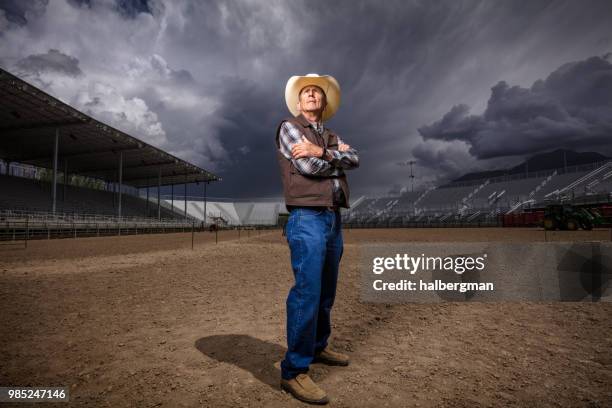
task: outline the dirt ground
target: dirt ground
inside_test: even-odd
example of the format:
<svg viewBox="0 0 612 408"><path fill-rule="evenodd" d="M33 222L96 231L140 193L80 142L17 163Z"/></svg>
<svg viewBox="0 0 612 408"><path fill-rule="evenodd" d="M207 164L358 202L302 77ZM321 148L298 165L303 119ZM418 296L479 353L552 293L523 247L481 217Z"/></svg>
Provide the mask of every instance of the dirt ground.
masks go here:
<svg viewBox="0 0 612 408"><path fill-rule="evenodd" d="M286 243L279 230L256 233L221 232L218 245L212 233L198 233L195 237L195 249L191 251L191 234L152 235L31 241L26 250L13 246L0 246L0 386L70 386L70 403L56 406L119 407L296 407L304 405L279 390L279 363L285 351L285 299L293 280ZM350 367L311 366L311 375L328 393L334 407L612 407L612 303L459 303L391 305L365 304L359 301L359 247L365 242L478 241L610 240L610 230L548 233L534 229L489 229L345 230L345 247L334 317L333 347L351 354Z"/></svg>

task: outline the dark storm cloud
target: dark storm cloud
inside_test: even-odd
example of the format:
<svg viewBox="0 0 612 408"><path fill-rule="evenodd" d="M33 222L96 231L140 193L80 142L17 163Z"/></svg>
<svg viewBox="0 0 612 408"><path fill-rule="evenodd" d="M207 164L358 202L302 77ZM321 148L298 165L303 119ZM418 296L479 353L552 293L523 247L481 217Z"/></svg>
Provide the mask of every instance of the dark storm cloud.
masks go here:
<svg viewBox="0 0 612 408"><path fill-rule="evenodd" d="M26 1L14 0L0 0L0 10L4 11L8 20L19 25L24 25L31 19L43 15L50 0L30 0ZM148 0L115 0L112 6L117 12L125 17L132 18L136 17L140 13L153 13L154 9L150 4ZM75 7L92 7L92 3L96 3L95 0L67 0L68 3Z"/></svg>
<svg viewBox="0 0 612 408"><path fill-rule="evenodd" d="M91 0L67 0L68 3L76 7L87 6L87 7L91 7Z"/></svg>
<svg viewBox="0 0 612 408"><path fill-rule="evenodd" d="M5 14L8 21L20 25L25 25L30 18L34 18L43 14L48 3L48 0L34 0L30 1L10 0L0 0L0 10L4 11Z"/></svg>
<svg viewBox="0 0 612 408"><path fill-rule="evenodd" d="M244 80L234 79L225 87L223 97L224 104L214 113L219 122L217 126L223 145L228 153L229 157L221 170L221 175L228 184L240 185L240 195L248 197L265 196L278 194L280 186L280 180L274 142L274 132L279 120L277 110L273 101L277 98L277 90L271 89L261 89L254 83Z"/></svg>
<svg viewBox="0 0 612 408"><path fill-rule="evenodd" d="M63 53L55 49L50 49L47 53L41 54L30 55L18 61L16 65L19 70L23 73L34 74L39 74L43 72L54 72L72 76L78 76L83 74L79 66L79 60L76 58Z"/></svg>
<svg viewBox="0 0 612 408"><path fill-rule="evenodd" d="M395 2L378 5L371 3L330 3L312 2L310 3L289 3L284 15L285 27L259 10L260 6L251 8L229 2L228 20L224 23L230 33L220 44L242 57L237 60L237 68L257 58L262 58L264 66L274 74L254 82L248 87L220 93L223 107L216 112L225 119L224 125L218 127L221 136L220 141L233 157L220 171L225 181L250 180L242 183L239 191L266 192L271 185L263 180L270 180L278 193L277 165L273 147L274 131L279 120L288 115L282 96L286 80L292 75L313 72L333 74L340 82L343 90L343 107L329 125L364 154L379 158L369 170L352 176L373 184L380 184L381 161L398 150L397 144L407 135L406 104L410 96L419 97L427 93L426 84L412 79L414 75L433 75L432 71L418 65L417 61L425 59L426 48L422 39L433 34L440 20L444 15L467 13L453 6L428 8ZM296 41L282 48L283 30L296 33ZM215 16L213 26L221 21L221 12L214 9L205 14ZM245 143L251 149L248 155L233 155ZM218 46L214 35L203 47L215 50ZM261 28L256 33L249 33L243 28L254 25ZM248 67L241 75L249 77Z"/></svg>
<svg viewBox="0 0 612 408"><path fill-rule="evenodd" d="M132 18L136 17L140 13L149 13L151 14L153 10L148 0L115 0L113 6L117 12L125 17ZM68 3L76 7L83 7L81 6L91 7L95 4L95 0L67 0Z"/></svg>
<svg viewBox="0 0 612 408"><path fill-rule="evenodd" d="M178 70L172 71L170 75L171 75L172 79L179 83L188 84L192 84L194 83L194 79L190 72L187 70L182 69Z"/></svg>
<svg viewBox="0 0 612 408"><path fill-rule="evenodd" d="M157 55L153 55L149 60L151 67L157 74L171 81L176 85L180 87L187 85L189 86L196 85L194 79L192 75L188 70L182 69L177 70L173 69L168 66L167 62Z"/></svg>
<svg viewBox="0 0 612 408"><path fill-rule="evenodd" d="M434 104L449 93L433 96L440 89L436 84L448 81L465 59L466 45L478 39L487 19L499 20L496 28L500 37L484 40L495 46L519 33L520 25L512 23L523 19L530 20L530 14L537 11L533 5L517 10L509 18L511 6L490 7L474 2L431 4L396 2L377 3L369 2L310 2L306 3L290 3L286 12L289 30L301 31L302 41L291 44L289 50L272 54L264 62L275 75L255 84L259 91L258 106L265 106L277 120L287 115L282 98L285 81L291 75L310 72L331 73L338 79L343 90L342 108L329 125L360 150L364 159L362 168L351 175L357 188L364 186L363 191L381 184L381 180L402 176L405 170L391 164L410 155L419 118ZM258 52L271 53L268 47L244 49L247 40L240 28L258 18L257 10L242 7L231 10L229 26L237 33L236 45L229 48L245 56L244 61L250 61ZM229 144L236 140L235 134L246 128L249 134L259 134L247 126L262 123L261 115L250 106L241 116L246 118L237 129L221 128L221 143L232 150ZM240 160L246 167L228 166L222 171L226 179L247 179L250 174L243 172L251 160L268 169L269 154L259 154L255 148L253 153ZM467 162L456 154L447 159L438 171L460 171ZM261 35L264 39L275 38L270 44L278 45L277 33L280 28L264 20ZM266 140L271 144L276 123L272 121L254 140ZM435 151L426 164L441 164ZM460 153L460 148L453 146L442 150ZM432 54L432 39L436 37L436 54ZM234 44L231 37L224 39L225 44ZM206 48L216 47L207 43ZM484 20L480 25L475 20Z"/></svg>
<svg viewBox="0 0 612 408"><path fill-rule="evenodd" d="M165 111L161 117L169 137L188 128L199 129L190 135L180 139L178 149L194 149L207 158L216 169L216 174L223 178L223 183L213 183L208 190L212 196L260 197L265 196L278 196L280 189L280 178L274 143L274 131L280 118L279 114L283 108L276 89L262 89L257 83L237 77L227 77L222 80L223 86L209 88L222 103L214 109L210 116L192 125L188 124L192 118ZM206 137L213 131L219 135L219 142L222 147L205 143ZM189 186L189 194L201 196L201 186Z"/></svg>
<svg viewBox="0 0 612 408"><path fill-rule="evenodd" d="M447 175L456 174L464 168L466 156L464 149L455 144L444 145L431 148L425 144L421 144L413 149L413 155L420 165L434 169L443 175ZM444 177L438 177L438 180L442 180Z"/></svg>
<svg viewBox="0 0 612 408"><path fill-rule="evenodd" d="M583 150L586 146L591 149L609 148L612 135L612 65L606 57L592 57L585 60L565 64L554 71L544 80L538 80L529 88L510 86L504 81L500 81L492 88L487 107L482 115L469 115L469 107L465 105L456 105L439 120L430 125L419 128L419 132L425 140L434 139L449 141L462 141L468 144L470 153L480 159L535 153L561 147ZM422 148L414 153L422 153Z"/></svg>
<svg viewBox="0 0 612 408"><path fill-rule="evenodd" d="M149 5L147 0L117 0L116 3L117 10L122 14L129 17L133 18L139 13L151 13L151 9Z"/></svg>
<svg viewBox="0 0 612 408"><path fill-rule="evenodd" d="M289 76L312 72L335 75L342 87L342 107L328 125L362 153L361 168L350 174L352 190L357 192L386 191L394 184L407 184L406 169L396 162L419 158L417 186L445 174L466 172L476 167L494 166L504 158L482 160L493 147L484 145L472 155L467 135L483 121L490 86L502 80L519 88L516 96L512 86L498 88L502 98L520 99L520 88L534 95L530 85L564 63L602 54L612 49L612 36L609 29L610 1L542 1L518 2L457 1L449 2L393 1L231 1L209 2L152 0L140 2L58 0L47 4L43 14L31 12L24 27L9 23L0 11L0 61L10 69L27 57L55 48L78 59L83 76L66 78L47 74L37 84L51 84L47 91L81 107L98 100L92 113L100 118L116 118L125 111L125 121L111 124L222 176L224 180L208 190L218 196L245 196L281 195L274 145L274 132L279 121L288 114L282 93ZM440 120L443 131L424 140L417 127ZM586 117L570 110L562 97L547 91L571 117ZM561 118L547 101L533 101L533 107L546 102L546 117Z"/></svg>

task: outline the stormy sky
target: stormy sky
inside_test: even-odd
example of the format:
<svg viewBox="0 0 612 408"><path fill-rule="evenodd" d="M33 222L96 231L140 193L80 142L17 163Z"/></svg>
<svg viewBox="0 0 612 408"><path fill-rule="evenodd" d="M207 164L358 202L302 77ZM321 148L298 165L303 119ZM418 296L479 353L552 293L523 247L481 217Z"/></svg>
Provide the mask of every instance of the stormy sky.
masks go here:
<svg viewBox="0 0 612 408"><path fill-rule="evenodd" d="M210 196L248 198L279 196L281 190L273 137L278 122L288 115L284 100L284 87L289 76L313 72L336 76L342 88L342 106L328 125L361 153L361 167L348 176L356 194L388 192L394 185L407 186L408 168L397 163L415 159L416 188L478 170L493 169L517 164L525 157L563 147L612 155L612 2L608 1L263 1L52 0L16 1L0 0L0 66L84 112L221 176L224 181L209 188Z"/></svg>

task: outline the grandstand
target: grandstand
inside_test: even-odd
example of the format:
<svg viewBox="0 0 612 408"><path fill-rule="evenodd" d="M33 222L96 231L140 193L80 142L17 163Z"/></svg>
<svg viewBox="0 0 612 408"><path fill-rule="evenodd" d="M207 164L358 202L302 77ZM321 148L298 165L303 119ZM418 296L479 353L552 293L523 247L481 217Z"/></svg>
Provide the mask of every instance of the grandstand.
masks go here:
<svg viewBox="0 0 612 408"><path fill-rule="evenodd" d="M164 186L192 183L204 185L221 179L209 172L97 120L53 97L0 68L0 157L2 161L0 180L0 238L6 238L6 231L11 231L14 238L16 229L24 233L26 224L30 234L35 235L37 226L44 224L46 237L60 236L67 222L72 226L72 231L76 234L76 225L84 225L81 231L91 233L91 225L104 221L103 231L130 230L126 225L134 226L142 232L149 226L151 230L184 229L186 225L193 225L196 219L161 200L160 190ZM151 187L158 194L155 198L148 193Z"/></svg>
<svg viewBox="0 0 612 408"><path fill-rule="evenodd" d="M344 214L344 222L356 227L361 226L428 226L501 225L500 216L513 213L527 209L540 208L551 202L568 202L600 204L612 204L612 161L607 160L572 166L567 166L529 173L521 173L485 178L459 179L450 183L418 192L412 192L397 196L375 197L363 197L354 204L350 211Z"/></svg>

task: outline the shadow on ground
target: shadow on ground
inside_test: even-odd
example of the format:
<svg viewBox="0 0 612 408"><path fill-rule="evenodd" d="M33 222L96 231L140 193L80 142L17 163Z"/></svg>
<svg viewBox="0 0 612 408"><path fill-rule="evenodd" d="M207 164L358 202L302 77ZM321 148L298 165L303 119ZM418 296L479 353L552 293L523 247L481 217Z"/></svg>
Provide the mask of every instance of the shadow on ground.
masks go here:
<svg viewBox="0 0 612 408"><path fill-rule="evenodd" d="M278 389L280 380L280 369L274 366L283 358L286 351L285 347L255 338L248 335L228 334L230 335L215 335L198 339L195 343L195 347L201 352L207 356L220 362L229 363L248 371L256 378L263 383L268 385L274 389Z"/></svg>

